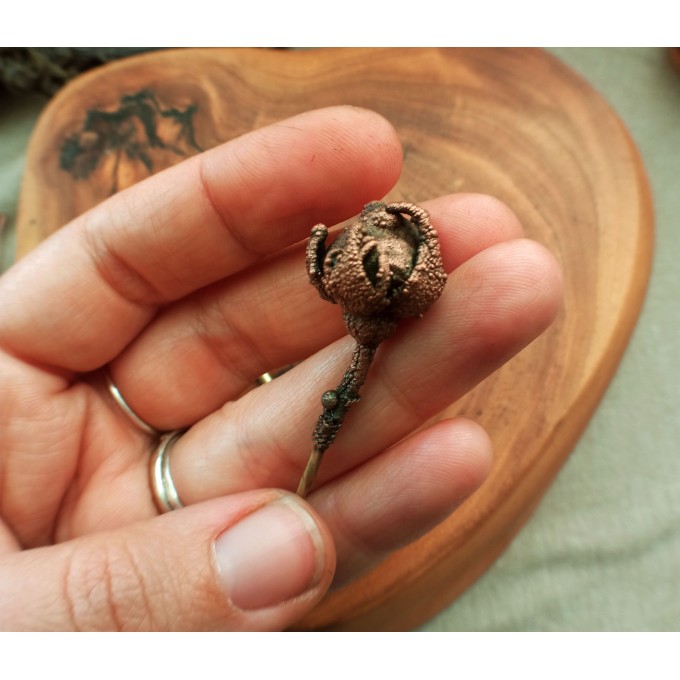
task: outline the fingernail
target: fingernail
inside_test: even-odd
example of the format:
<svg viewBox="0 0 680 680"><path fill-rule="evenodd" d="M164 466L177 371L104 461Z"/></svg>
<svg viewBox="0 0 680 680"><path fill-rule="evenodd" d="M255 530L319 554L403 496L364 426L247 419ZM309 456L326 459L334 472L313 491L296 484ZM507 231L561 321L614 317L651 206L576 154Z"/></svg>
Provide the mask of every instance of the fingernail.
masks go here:
<svg viewBox="0 0 680 680"><path fill-rule="evenodd" d="M222 586L233 604L243 610L273 606L300 595L316 585L323 567L323 541L315 520L295 498L284 496L246 516L219 536L215 542L215 550Z"/></svg>

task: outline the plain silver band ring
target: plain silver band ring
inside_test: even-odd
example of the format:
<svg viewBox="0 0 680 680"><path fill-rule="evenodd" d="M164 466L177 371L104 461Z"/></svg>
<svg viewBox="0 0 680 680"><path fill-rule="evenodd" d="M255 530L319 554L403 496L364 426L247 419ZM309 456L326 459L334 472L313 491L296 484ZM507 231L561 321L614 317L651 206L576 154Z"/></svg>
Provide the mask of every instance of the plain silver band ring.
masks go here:
<svg viewBox="0 0 680 680"><path fill-rule="evenodd" d="M172 446L186 430L176 430L162 436L159 444L150 462L150 483L153 499L159 511L165 513L184 507L178 493L171 475L169 463L169 456Z"/></svg>
<svg viewBox="0 0 680 680"><path fill-rule="evenodd" d="M128 418L140 429L144 432L152 436L157 436L162 433L158 430L151 426L141 419L131 408L127 403L114 383L108 369L106 372L106 379L108 388L110 393L118 405Z"/></svg>

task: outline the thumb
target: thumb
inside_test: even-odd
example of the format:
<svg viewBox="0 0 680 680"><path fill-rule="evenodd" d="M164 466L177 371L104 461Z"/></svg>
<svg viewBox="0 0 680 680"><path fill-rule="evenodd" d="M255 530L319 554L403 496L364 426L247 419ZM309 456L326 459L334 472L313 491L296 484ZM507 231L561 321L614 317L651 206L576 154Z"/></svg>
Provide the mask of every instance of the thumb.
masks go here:
<svg viewBox="0 0 680 680"><path fill-rule="evenodd" d="M304 501L289 493L269 490L249 492L198 504L120 529L91 535L54 546L4 554L0 560L0 630L283 630L316 605L331 583L335 566L335 550L328 529Z"/></svg>

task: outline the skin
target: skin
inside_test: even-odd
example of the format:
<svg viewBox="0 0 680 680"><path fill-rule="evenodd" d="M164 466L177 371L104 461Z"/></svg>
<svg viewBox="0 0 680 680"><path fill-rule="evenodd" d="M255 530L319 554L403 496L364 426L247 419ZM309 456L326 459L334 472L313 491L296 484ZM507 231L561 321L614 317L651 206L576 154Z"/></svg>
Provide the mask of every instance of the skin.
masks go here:
<svg viewBox="0 0 680 680"><path fill-rule="evenodd" d="M321 300L306 278L303 240L314 223L335 224L357 214L365 203L388 193L401 171L401 147L394 129L378 114L345 106L307 113L250 134L191 159L117 195L64 227L0 279L0 629L246 630L287 628L318 602L329 587L346 582L441 521L484 481L491 464L491 441L478 425L463 419L446 420L420 431L421 424L474 386L543 331L560 308L561 280L557 263L543 247L524 239L515 215L495 199L477 195L452 195L421 201L438 232L449 283L423 319L401 323L397 335L381 344L362 396L327 455L314 491L304 501L279 489L295 489L306 461L320 394L338 382L353 347L337 307ZM245 609L238 601L245 589L229 581L219 567L219 536L282 498L303 512L314 529L314 550L300 549L298 595L272 588L272 601ZM156 444L124 416L106 391L102 370L106 365L129 405L148 423L161 430L191 427L172 449L172 474L186 508L159 516L148 489L148 460ZM253 380L265 371L294 362L300 365L268 385L252 389ZM263 553L263 584L277 577Z"/></svg>

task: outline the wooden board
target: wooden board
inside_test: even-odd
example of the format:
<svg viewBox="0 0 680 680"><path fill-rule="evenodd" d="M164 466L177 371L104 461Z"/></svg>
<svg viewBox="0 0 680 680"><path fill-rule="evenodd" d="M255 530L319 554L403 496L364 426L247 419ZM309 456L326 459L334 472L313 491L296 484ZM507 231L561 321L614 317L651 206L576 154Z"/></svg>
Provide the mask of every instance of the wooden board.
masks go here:
<svg viewBox="0 0 680 680"><path fill-rule="evenodd" d="M641 307L650 270L653 222L650 194L641 160L621 121L589 84L542 50L500 49L351 49L308 51L219 49L160 52L119 62L81 76L52 100L36 128L29 148L18 223L18 250L22 254L67 221L117 190L188 156L260 126L314 107L346 103L372 108L393 122L405 146L404 175L388 199L417 201L454 191L485 191L507 202L518 213L529 235L551 249L561 262L567 283L564 310L550 331L445 413L470 415L488 429L497 455L489 481L447 521L352 584L332 594L300 624L303 629L411 629L451 602L491 564L526 520L577 440L615 371Z"/></svg>

